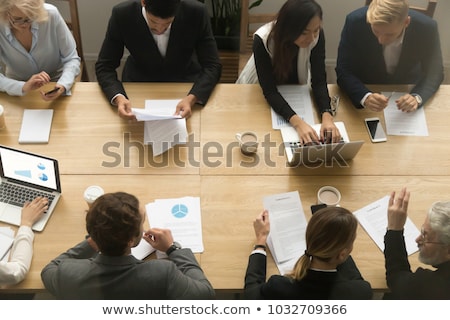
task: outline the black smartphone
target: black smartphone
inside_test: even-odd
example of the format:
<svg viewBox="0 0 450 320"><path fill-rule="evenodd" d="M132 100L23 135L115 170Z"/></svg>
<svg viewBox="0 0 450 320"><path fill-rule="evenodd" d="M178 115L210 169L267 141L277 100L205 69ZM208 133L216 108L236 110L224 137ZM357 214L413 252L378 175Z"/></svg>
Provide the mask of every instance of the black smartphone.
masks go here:
<svg viewBox="0 0 450 320"><path fill-rule="evenodd" d="M45 92L46 97L48 95L50 95L58 91L60 89L57 87L53 88L52 90Z"/></svg>
<svg viewBox="0 0 450 320"><path fill-rule="evenodd" d="M327 205L325 204L317 204L315 205L311 205L311 210L312 214L313 214L320 209L327 207Z"/></svg>
<svg viewBox="0 0 450 320"><path fill-rule="evenodd" d="M371 118L366 118L365 121L366 127L369 133L371 141L374 142L382 142L387 141L386 135L384 131L379 118L375 117Z"/></svg>

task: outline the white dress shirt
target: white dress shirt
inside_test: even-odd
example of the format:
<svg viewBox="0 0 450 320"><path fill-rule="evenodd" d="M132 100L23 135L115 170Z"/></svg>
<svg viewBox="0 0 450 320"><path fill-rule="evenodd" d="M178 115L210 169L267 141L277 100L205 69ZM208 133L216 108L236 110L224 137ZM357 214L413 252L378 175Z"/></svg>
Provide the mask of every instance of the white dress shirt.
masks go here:
<svg viewBox="0 0 450 320"><path fill-rule="evenodd" d="M151 33L155 41L162 56L165 57L167 49L169 38L170 37L171 25L165 30L165 32L160 35L154 34L149 27ZM145 7L142 7L142 13L144 18L147 23L147 25L149 25L145 9Z"/></svg>

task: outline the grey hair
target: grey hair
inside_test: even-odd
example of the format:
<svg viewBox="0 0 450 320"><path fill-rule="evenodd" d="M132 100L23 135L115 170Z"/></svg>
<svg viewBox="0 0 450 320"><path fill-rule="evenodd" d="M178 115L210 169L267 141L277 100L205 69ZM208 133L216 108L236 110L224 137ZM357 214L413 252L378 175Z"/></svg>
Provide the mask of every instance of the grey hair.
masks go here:
<svg viewBox="0 0 450 320"><path fill-rule="evenodd" d="M436 232L440 241L447 245L450 245L450 201L447 202L440 201L433 203L428 213L428 217L430 225L432 230Z"/></svg>

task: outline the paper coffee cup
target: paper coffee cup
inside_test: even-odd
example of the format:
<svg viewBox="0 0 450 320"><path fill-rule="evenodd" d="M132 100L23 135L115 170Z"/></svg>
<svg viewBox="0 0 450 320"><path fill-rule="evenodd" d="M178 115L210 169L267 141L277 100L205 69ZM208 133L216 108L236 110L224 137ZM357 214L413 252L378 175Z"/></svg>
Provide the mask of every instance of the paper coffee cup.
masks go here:
<svg viewBox="0 0 450 320"><path fill-rule="evenodd" d="M341 194L337 188L330 186L324 186L319 189L319 190L317 194L318 204L325 204L328 206L335 206L339 205L341 198Z"/></svg>
<svg viewBox="0 0 450 320"><path fill-rule="evenodd" d="M84 193L84 198L88 205L90 207L95 200L100 196L104 194L104 190L99 186L97 186L93 185L95 186L90 186L87 188L86 189Z"/></svg>

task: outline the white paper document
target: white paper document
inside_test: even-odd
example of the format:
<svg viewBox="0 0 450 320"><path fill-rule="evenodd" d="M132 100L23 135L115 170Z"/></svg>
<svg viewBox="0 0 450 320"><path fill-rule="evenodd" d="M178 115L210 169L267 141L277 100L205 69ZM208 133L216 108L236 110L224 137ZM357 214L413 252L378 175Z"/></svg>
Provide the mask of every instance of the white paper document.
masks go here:
<svg viewBox="0 0 450 320"><path fill-rule="evenodd" d="M182 117L179 115L173 115L171 112L170 114L171 108L155 109L156 108L148 109L132 108L132 113L137 117L135 118L139 121L151 121L156 120L175 119L179 119ZM167 101L171 101L173 100L169 100Z"/></svg>
<svg viewBox="0 0 450 320"><path fill-rule="evenodd" d="M131 249L131 254L137 258L138 259L142 260L144 259L152 253L156 251L147 241L142 238L139 244Z"/></svg>
<svg viewBox="0 0 450 320"><path fill-rule="evenodd" d="M165 199L158 199L146 205L146 210L149 221L150 228L166 228L171 230L174 240L180 243L182 247L189 248L195 253L201 253L204 249L203 245L201 215L200 202L200 198L196 197L181 197L183 198Z"/></svg>
<svg viewBox="0 0 450 320"><path fill-rule="evenodd" d="M273 195L264 197L263 202L264 208L269 211L270 227L270 231L267 243L277 266L282 275L292 270L296 262L306 249L305 234L307 223L298 191L291 192Z"/></svg>
<svg viewBox="0 0 450 320"><path fill-rule="evenodd" d="M313 105L310 93L310 85L279 85L278 88L279 92L288 103L298 116L302 118L306 122L311 125L314 124ZM280 129L281 127L290 126L290 123L278 114L272 109L271 111L272 119L272 125L273 129Z"/></svg>
<svg viewBox="0 0 450 320"><path fill-rule="evenodd" d="M387 213L390 196L386 196L354 212L354 214L357 218L359 222L383 253L384 250L384 236L386 232L387 222ZM406 247L408 255L415 253L418 249L417 244L415 240L421 232L419 230L408 217L404 227L404 235Z"/></svg>
<svg viewBox="0 0 450 320"><path fill-rule="evenodd" d="M11 228L7 227L1 227L0 230L0 261L8 261L10 248L12 247L14 240L14 232Z"/></svg>
<svg viewBox="0 0 450 320"><path fill-rule="evenodd" d="M407 93L404 92L382 92L383 95L390 96L388 106L384 110L384 114L387 134L390 135L415 136L429 136L427 125L424 108L420 108L413 112L403 112L398 109L395 101Z"/></svg>
<svg viewBox="0 0 450 320"><path fill-rule="evenodd" d="M144 128L144 143L152 145L153 156L158 156L178 144L186 144L188 137L186 119L182 118L178 115L173 115L180 100L145 100L145 109L132 108L133 112L136 116L137 120L141 121L145 121Z"/></svg>

